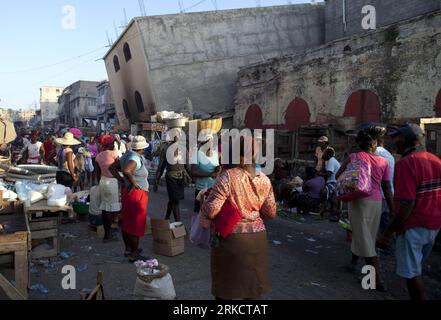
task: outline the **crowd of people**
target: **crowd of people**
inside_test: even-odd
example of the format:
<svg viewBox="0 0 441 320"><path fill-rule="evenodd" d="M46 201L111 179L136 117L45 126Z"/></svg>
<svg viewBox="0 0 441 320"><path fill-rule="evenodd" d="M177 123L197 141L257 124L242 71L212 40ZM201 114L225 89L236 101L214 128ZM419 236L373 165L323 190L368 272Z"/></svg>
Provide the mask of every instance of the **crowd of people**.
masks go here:
<svg viewBox="0 0 441 320"><path fill-rule="evenodd" d="M426 295L422 281L422 266L430 254L441 226L441 161L439 157L426 151L424 147L424 132L417 124L408 124L387 136L385 127L372 124L361 126L356 139L356 143L348 157L340 164L335 157L335 151L330 145L327 137L320 137L315 155L317 162L316 167L306 168L306 178L301 192L291 189L284 193L282 198L288 206L296 207L298 212L320 211L320 204L329 204L330 221L339 221L341 204L336 193L336 183L350 164L359 161L365 163L370 169L369 181L370 191L368 195L347 202L348 212L351 229L351 245L352 259L346 270L355 274L360 257L364 258L366 265L374 266L376 278L376 290L383 291L387 290L380 268L378 253L379 249L388 254L395 253L398 275L406 280L409 293L412 299L425 299ZM395 147L395 153L399 159L398 163L392 153L385 148L385 142L388 138Z"/></svg>
<svg viewBox="0 0 441 320"><path fill-rule="evenodd" d="M306 177L301 191L289 191L280 199L302 212L320 209L323 202L328 203L331 221L338 221L341 215L336 185L348 166L355 161L363 162L371 168L369 179L370 191L368 195L348 201L349 220L352 228L351 259L347 269L355 273L360 258L375 269L377 291L387 290L380 268L378 249L395 248L398 275L405 279L411 299L425 299L422 277L422 265L430 254L441 225L441 159L424 150L424 133L418 125L409 124L390 134L400 159L396 164L393 154L385 148L386 128L378 125L368 125L361 128L355 140L357 146L341 164L327 137L320 137L316 151L316 167L306 168ZM184 198L184 188L190 184L195 185L194 210L201 228L210 234L212 285L212 293L218 300L241 299L258 299L271 290L266 229L263 220L276 218L277 208L275 191L281 187L276 182L288 174L280 161L276 159L275 172L268 178L257 163L258 145L253 138L241 138L240 165L220 165L221 145L215 147L213 135L208 135L185 156L179 148L174 153L175 161L188 155L193 164L176 161L173 165L166 160L169 148L181 138L178 134L175 138L164 142L161 149L159 169L154 177L153 191L157 192L164 172L169 201L164 218L170 220L173 213L174 221L181 221L180 203ZM32 164L44 163L58 165L57 183L73 188L91 188L91 209L100 211L105 231L104 242L119 241L112 227L119 216L126 257L131 262L150 259L142 255L139 243L145 232L150 188L149 179L149 143L143 136L131 137L105 134L99 137L79 138L69 131L58 137L51 135L44 137L33 131L29 140L20 136L14 145L21 145L22 162ZM251 162L244 160L249 153L253 155Z"/></svg>

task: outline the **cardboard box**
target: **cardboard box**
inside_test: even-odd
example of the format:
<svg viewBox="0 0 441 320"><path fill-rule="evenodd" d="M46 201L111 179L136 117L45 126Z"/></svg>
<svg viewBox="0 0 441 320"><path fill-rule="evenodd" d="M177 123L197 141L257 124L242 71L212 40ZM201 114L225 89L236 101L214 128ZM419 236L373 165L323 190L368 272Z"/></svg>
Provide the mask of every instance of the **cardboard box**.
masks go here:
<svg viewBox="0 0 441 320"><path fill-rule="evenodd" d="M164 255L164 256L173 257L185 253L185 237L187 233L184 225L172 228L169 221L167 220L152 219L151 224L153 239L153 249L155 254Z"/></svg>

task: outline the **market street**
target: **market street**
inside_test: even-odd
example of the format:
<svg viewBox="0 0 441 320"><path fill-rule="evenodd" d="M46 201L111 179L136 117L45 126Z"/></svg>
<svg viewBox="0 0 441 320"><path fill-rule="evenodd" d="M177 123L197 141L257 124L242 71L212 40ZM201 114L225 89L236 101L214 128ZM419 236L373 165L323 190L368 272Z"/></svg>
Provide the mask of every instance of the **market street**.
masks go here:
<svg viewBox="0 0 441 320"><path fill-rule="evenodd" d="M395 261L393 257L381 257L382 265L389 293L365 292L358 282L358 276L350 274L343 268L350 257L350 245L345 240L346 233L336 224L325 221L316 221L313 216L307 216L305 221L296 221L284 218L278 218L267 223L269 234L270 269L273 282L273 290L265 299L408 299L404 283L394 272ZM30 292L30 299L43 300L51 299L60 300L78 300L80 291L86 288L91 289L95 286L97 271L104 270L104 291L107 299L134 299L133 291L137 275L135 267L122 255L123 249L122 241L114 243L103 244L101 237L89 236L87 221L61 226L61 252L72 251L77 255L54 265L54 268L35 265L31 275L31 286L41 284L48 289L50 293L44 294L36 290ZM198 300L213 299L211 294L210 263L209 250L201 249L193 245L186 239L185 254L172 258L163 257L152 254L152 236L148 235L142 241L142 246L145 255L158 258L160 262L169 266L179 300ZM426 267L426 275L424 279L431 299L441 299L441 255L439 251L434 251ZM162 218L167 198L165 189L163 185L157 194L150 192L149 217ZM61 269L63 265L74 265L77 269L77 290L66 291L61 288ZM191 189L187 189L182 211L185 223L189 231L193 204ZM282 244L273 244L279 240Z"/></svg>

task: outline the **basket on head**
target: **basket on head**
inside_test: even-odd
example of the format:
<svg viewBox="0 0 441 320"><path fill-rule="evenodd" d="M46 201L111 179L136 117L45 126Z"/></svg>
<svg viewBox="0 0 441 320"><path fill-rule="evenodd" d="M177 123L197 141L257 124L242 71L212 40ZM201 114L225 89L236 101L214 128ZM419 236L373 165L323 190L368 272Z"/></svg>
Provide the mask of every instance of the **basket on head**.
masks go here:
<svg viewBox="0 0 441 320"><path fill-rule="evenodd" d="M221 118L212 118L214 119L202 120L201 120L199 124L200 130L210 130L213 131L211 132L216 134L220 132L222 128L223 123L223 119Z"/></svg>

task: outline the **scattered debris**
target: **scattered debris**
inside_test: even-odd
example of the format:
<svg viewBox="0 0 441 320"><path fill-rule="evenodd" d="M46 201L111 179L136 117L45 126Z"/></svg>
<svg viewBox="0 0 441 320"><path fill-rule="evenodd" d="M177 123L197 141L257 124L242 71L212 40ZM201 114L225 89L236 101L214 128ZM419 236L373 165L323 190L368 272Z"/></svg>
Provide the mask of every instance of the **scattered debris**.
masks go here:
<svg viewBox="0 0 441 320"><path fill-rule="evenodd" d="M61 233L60 236L65 239L74 239L79 237L77 236L73 235L69 233Z"/></svg>
<svg viewBox="0 0 441 320"><path fill-rule="evenodd" d="M304 239L310 242L315 242L317 241L313 238L307 238L307 237Z"/></svg>
<svg viewBox="0 0 441 320"><path fill-rule="evenodd" d="M61 252L59 256L63 259L65 259L65 260L70 258L76 255L74 252L68 251L66 252Z"/></svg>
<svg viewBox="0 0 441 320"><path fill-rule="evenodd" d="M32 291L37 291L43 294L47 294L49 293L49 289L44 286L45 285L39 284L35 284L37 285L32 285L31 288Z"/></svg>
<svg viewBox="0 0 441 320"><path fill-rule="evenodd" d="M322 285L318 283L311 282L310 284L313 286L321 287L322 288L326 288L326 286L324 285Z"/></svg>
<svg viewBox="0 0 441 320"><path fill-rule="evenodd" d="M333 234L333 232L331 231L327 231L326 234Z"/></svg>
<svg viewBox="0 0 441 320"><path fill-rule="evenodd" d="M275 245L281 245L282 243L282 242L274 240L273 243Z"/></svg>
<svg viewBox="0 0 441 320"><path fill-rule="evenodd" d="M294 236L288 235L286 235L287 238L292 239L293 237Z"/></svg>
<svg viewBox="0 0 441 320"><path fill-rule="evenodd" d="M309 249L305 250L306 253L309 253L318 255L319 253L319 252L311 250L307 250Z"/></svg>
<svg viewBox="0 0 441 320"><path fill-rule="evenodd" d="M324 247L321 245L317 246L316 245L315 249L320 249Z"/></svg>
<svg viewBox="0 0 441 320"><path fill-rule="evenodd" d="M88 269L88 265L87 264L83 264L85 265L79 266L76 268L77 272L83 272L87 270Z"/></svg>

